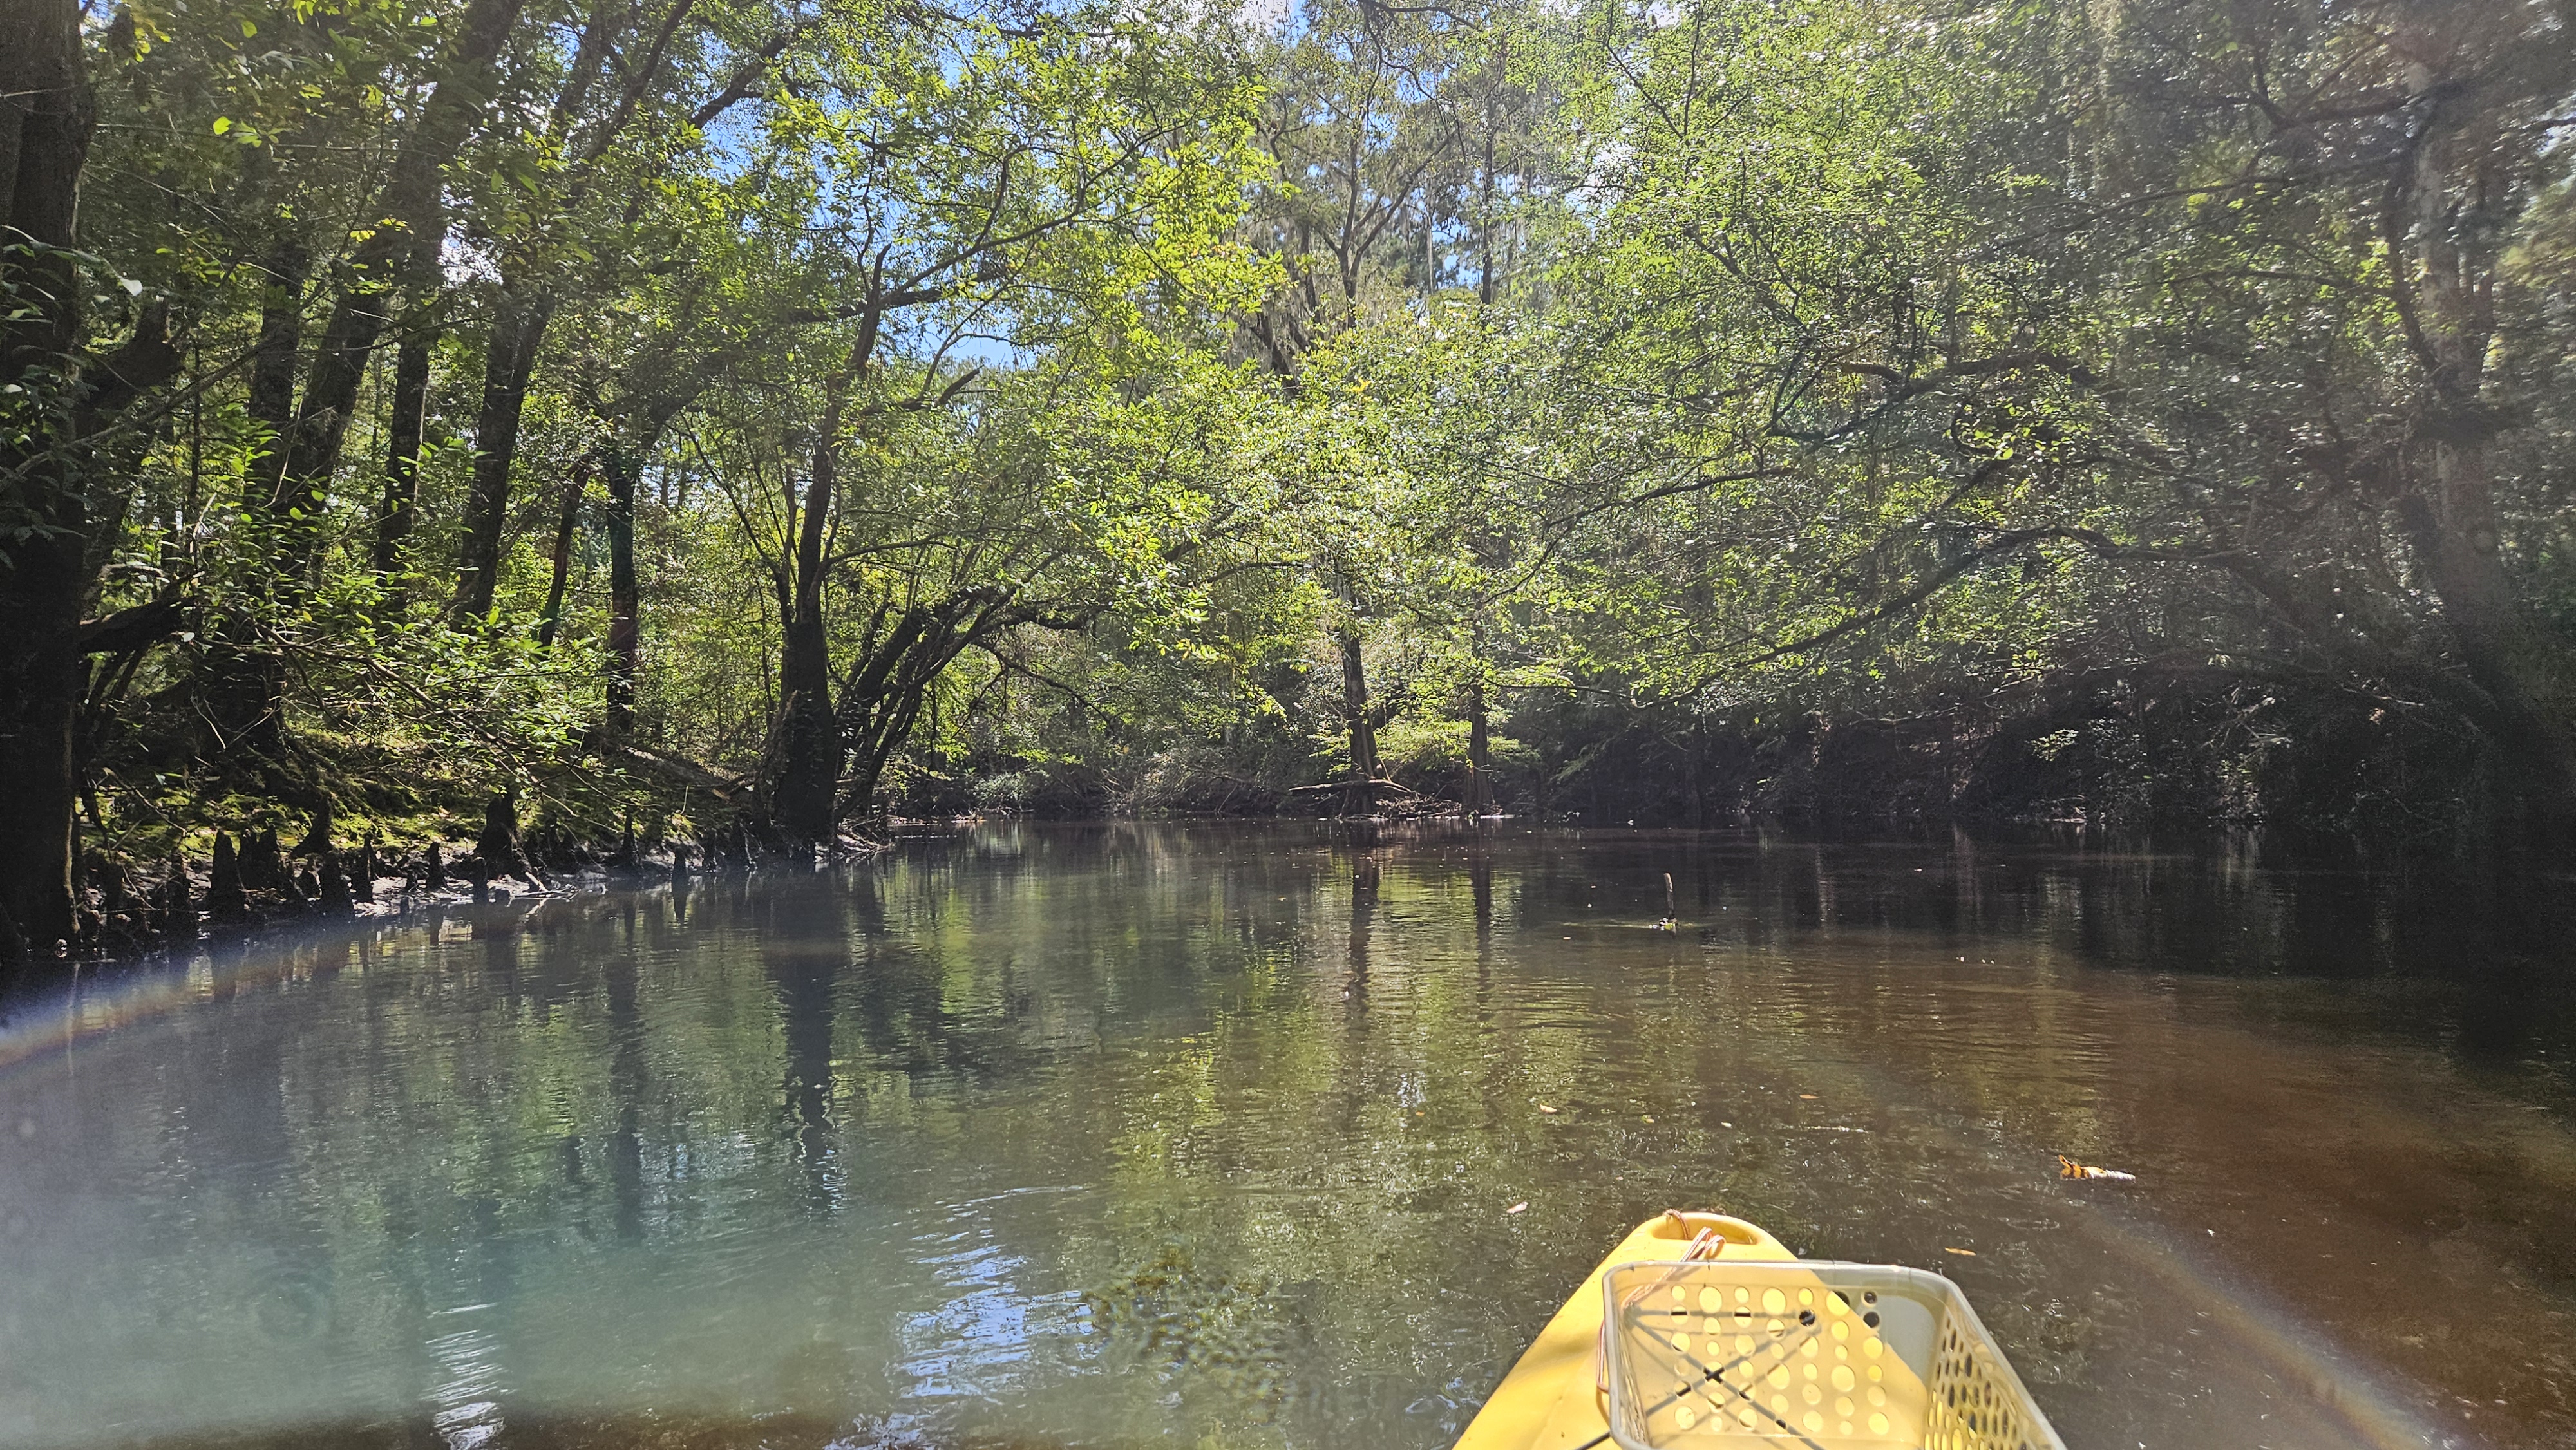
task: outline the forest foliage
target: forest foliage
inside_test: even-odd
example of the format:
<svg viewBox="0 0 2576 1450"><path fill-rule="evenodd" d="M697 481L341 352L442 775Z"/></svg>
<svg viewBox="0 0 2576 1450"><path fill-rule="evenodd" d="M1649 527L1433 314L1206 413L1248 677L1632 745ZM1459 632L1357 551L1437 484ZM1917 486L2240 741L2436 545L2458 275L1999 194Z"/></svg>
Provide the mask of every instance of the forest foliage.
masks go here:
<svg viewBox="0 0 2576 1450"><path fill-rule="evenodd" d="M0 949L93 935L160 864L286 829L314 848L529 822L536 854L668 838L828 847L893 814L1487 811L1700 825L1760 816L1879 830L1958 818L2296 826L2438 842L2576 818L2576 239L2576 12L2563 0L1487 0L1455 7L1319 0L1233 11L1159 0L171 0L5 0L0 37L0 715Z"/></svg>

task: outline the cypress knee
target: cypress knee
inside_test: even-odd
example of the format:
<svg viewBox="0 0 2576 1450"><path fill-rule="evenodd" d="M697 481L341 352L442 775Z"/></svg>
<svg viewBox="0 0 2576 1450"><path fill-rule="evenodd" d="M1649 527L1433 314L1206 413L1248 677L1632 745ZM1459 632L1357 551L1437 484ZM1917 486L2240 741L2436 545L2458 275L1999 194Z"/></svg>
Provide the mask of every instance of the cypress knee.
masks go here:
<svg viewBox="0 0 2576 1450"><path fill-rule="evenodd" d="M330 852L334 821L332 809L327 804L316 811L306 837L289 853L296 858L319 857Z"/></svg>
<svg viewBox="0 0 2576 1450"><path fill-rule="evenodd" d="M170 860L161 895L160 927L166 939L174 943L192 942L198 937L198 923L189 879L182 859L174 855Z"/></svg>
<svg viewBox="0 0 2576 1450"><path fill-rule="evenodd" d="M326 851L322 855L322 864L319 881L319 902L325 913L346 916L355 908L350 882L339 853Z"/></svg>
<svg viewBox="0 0 2576 1450"><path fill-rule="evenodd" d="M103 857L94 859L92 876L100 892L99 910L104 918L113 919L121 917L132 911L135 905L129 891L125 868L117 861Z"/></svg>
<svg viewBox="0 0 2576 1450"><path fill-rule="evenodd" d="M240 885L250 889L281 889L290 885L280 855L274 827L263 826L257 831L245 837L239 859Z"/></svg>
<svg viewBox="0 0 2576 1450"><path fill-rule="evenodd" d="M476 854L485 862L491 875L523 875L525 866L519 842L514 793L505 791L496 795L487 806L485 825L477 842Z"/></svg>
<svg viewBox="0 0 2576 1450"><path fill-rule="evenodd" d="M207 908L214 920L225 922L239 922L249 918L248 904L244 893L240 859L235 847L228 835L218 831L214 841Z"/></svg>

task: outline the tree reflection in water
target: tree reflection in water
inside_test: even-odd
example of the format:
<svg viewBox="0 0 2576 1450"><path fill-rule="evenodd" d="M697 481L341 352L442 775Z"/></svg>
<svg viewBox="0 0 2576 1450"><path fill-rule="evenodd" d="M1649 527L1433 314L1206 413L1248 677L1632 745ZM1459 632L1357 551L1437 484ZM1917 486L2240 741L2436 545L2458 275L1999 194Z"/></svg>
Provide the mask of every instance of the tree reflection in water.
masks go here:
<svg viewBox="0 0 2576 1450"><path fill-rule="evenodd" d="M2367 873L2222 849L2164 854L1966 840L1829 847L1715 834L1124 826L995 828L913 841L882 859L826 871L500 906L336 938L230 948L22 1010L0 1044L0 1447L295 1445L1124 1445L1185 1433L1232 1446L1442 1446L1606 1241L1663 1206L1713 1204L1756 1217L1806 1253L1927 1263L1960 1278L2073 1443L2241 1443L2318 1447L2455 1433L2510 1447L2576 1436L2576 1308L2559 1225L2575 1188L2566 881L2481 870ZM2136 1186L2061 1182L2056 1153L2137 1173ZM1669 871L1683 921L1660 933Z"/></svg>

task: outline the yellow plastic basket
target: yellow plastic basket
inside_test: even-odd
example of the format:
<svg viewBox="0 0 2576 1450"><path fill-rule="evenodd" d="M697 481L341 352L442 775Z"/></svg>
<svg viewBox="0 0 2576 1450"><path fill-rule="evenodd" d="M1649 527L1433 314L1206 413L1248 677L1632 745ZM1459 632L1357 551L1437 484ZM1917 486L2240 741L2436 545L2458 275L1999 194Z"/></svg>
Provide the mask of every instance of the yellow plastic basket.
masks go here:
<svg viewBox="0 0 2576 1450"><path fill-rule="evenodd" d="M1903 1267L1822 1261L1732 1262L1627 1263L1605 1272L1610 1435L1623 1450L1686 1450L1690 1447L1801 1446L1821 1450L2064 1450L2064 1445L1955 1285L1939 1275Z"/></svg>

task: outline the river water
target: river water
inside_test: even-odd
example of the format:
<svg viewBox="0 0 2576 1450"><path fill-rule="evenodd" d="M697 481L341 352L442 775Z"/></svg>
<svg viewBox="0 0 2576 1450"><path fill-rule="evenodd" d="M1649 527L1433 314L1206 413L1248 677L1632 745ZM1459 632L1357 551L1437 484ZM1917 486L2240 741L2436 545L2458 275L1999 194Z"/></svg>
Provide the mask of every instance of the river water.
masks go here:
<svg viewBox="0 0 2576 1450"><path fill-rule="evenodd" d="M1119 826L994 827L917 839L865 866L479 908L127 970L16 1009L0 1036L0 1446L969 1446L1442 1447L1606 1245L1662 1207L1718 1207L1765 1224L1802 1254L1930 1266L1959 1281L2074 1447L2576 1445L2576 884L2482 870L2275 870L2242 853L2140 854L1969 843L1826 847L1712 834ZM2135 1183L2062 1180L2057 1154L2134 1173Z"/></svg>

